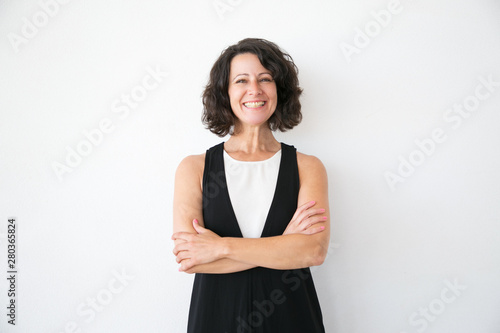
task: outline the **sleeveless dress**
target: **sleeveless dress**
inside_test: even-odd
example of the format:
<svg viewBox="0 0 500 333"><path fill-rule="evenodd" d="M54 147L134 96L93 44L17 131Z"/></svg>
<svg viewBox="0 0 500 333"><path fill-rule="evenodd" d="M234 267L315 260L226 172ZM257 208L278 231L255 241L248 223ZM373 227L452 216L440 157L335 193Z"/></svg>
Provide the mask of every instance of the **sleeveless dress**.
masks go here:
<svg viewBox="0 0 500 333"><path fill-rule="evenodd" d="M277 270L261 267L257 267L244 271L225 274L209 274L197 273L194 280L188 322L188 333L325 333L321 311L310 269ZM208 149L206 153L203 177L203 215L205 227L222 237L243 237L228 194L224 164L223 142ZM297 208L297 203L299 188L299 178L295 147L281 143L281 158L275 192L265 223L261 237L269 237L282 235Z"/></svg>

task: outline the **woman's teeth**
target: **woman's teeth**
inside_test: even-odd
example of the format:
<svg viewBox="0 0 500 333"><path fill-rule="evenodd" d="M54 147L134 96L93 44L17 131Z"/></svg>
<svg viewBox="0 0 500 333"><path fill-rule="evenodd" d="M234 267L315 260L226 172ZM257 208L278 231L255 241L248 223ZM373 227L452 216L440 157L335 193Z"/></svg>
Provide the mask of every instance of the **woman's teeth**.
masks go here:
<svg viewBox="0 0 500 333"><path fill-rule="evenodd" d="M263 101L259 102L250 102L244 103L244 105L245 107L254 108L260 107L264 105L266 103Z"/></svg>

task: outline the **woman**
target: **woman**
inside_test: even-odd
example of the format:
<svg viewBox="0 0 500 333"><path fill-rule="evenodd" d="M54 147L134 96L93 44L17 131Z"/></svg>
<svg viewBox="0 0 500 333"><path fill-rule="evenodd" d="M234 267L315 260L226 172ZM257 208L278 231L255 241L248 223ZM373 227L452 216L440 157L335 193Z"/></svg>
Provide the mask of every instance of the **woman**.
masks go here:
<svg viewBox="0 0 500 333"><path fill-rule="evenodd" d="M276 141L272 131L291 129L301 121L299 97L302 91L298 84L297 69L291 57L273 43L262 39L245 39L223 51L212 69L203 96L204 111L203 120L209 130L220 136L231 135L228 140L208 149L205 154L189 156L182 160L176 172L174 196L174 254L182 272L196 273L192 295L188 324L188 333L288 332L307 333L324 332L321 312L309 267L322 264L326 256L330 236L327 181L326 170L318 158L297 152L295 147Z"/></svg>

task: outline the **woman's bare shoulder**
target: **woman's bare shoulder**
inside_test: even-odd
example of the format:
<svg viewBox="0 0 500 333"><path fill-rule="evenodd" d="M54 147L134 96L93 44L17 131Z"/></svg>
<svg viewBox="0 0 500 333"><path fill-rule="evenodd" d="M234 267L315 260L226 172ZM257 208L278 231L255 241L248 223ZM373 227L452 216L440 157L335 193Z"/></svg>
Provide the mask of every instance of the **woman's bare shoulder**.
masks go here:
<svg viewBox="0 0 500 333"><path fill-rule="evenodd" d="M328 177L326 169L320 159L315 156L297 152L297 160L299 176L300 187L298 201L298 206L308 201L313 200L319 205L317 206L327 210L325 214L328 214Z"/></svg>
<svg viewBox="0 0 500 333"><path fill-rule="evenodd" d="M177 168L177 173L197 173L201 171L202 173L204 166L206 152L201 154L189 155L183 158L179 164Z"/></svg>
<svg viewBox="0 0 500 333"><path fill-rule="evenodd" d="M202 164L204 163L206 153L201 153L203 154L199 154L189 155L187 156L182 159L179 165Z"/></svg>
<svg viewBox="0 0 500 333"><path fill-rule="evenodd" d="M313 155L309 155L301 153L297 151L297 162L299 174L299 177L301 184L308 184L320 182L321 183L326 183L328 180L327 172L325 167L319 158Z"/></svg>
<svg viewBox="0 0 500 333"><path fill-rule="evenodd" d="M308 155L297 151L297 161L299 169L304 169L304 168L310 171L321 169L324 169L324 166L320 159L313 155Z"/></svg>

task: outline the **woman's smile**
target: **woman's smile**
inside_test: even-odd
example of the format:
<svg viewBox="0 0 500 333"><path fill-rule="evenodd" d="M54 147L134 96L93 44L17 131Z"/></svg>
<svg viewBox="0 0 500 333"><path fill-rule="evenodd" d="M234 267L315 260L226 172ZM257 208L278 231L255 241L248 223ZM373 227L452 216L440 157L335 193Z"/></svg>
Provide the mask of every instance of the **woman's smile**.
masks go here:
<svg viewBox="0 0 500 333"><path fill-rule="evenodd" d="M243 104L246 108L253 109L258 109L264 106L266 102L264 101L250 101L248 102L244 102Z"/></svg>

